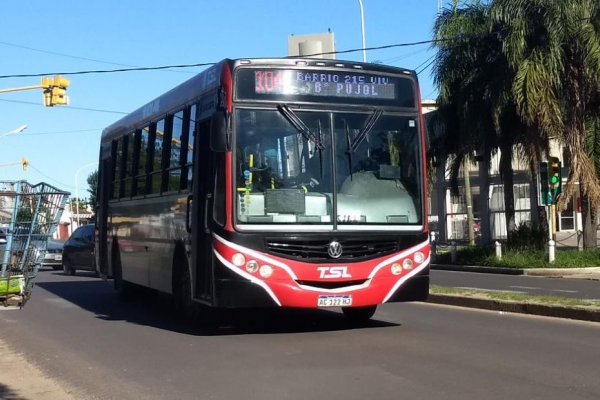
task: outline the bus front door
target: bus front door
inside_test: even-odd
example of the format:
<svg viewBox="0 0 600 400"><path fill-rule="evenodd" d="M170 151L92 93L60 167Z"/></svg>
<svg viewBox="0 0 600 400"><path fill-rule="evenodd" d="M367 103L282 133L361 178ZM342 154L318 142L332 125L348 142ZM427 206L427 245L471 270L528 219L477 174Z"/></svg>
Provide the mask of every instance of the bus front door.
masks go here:
<svg viewBox="0 0 600 400"><path fill-rule="evenodd" d="M210 122L206 121L197 123L195 139L194 156L193 191L192 214L192 262L195 267L195 271L196 298L211 305L213 300L212 269L212 238L209 227L211 225L208 219L212 217L209 207L212 203L212 193L214 180L210 177L214 176L213 157L210 150L209 139Z"/></svg>

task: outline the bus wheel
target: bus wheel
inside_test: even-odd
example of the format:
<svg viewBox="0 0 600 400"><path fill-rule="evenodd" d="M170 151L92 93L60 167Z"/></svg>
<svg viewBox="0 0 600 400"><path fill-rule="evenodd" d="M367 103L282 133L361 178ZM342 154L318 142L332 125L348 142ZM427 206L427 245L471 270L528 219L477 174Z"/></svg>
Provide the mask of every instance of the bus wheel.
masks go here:
<svg viewBox="0 0 600 400"><path fill-rule="evenodd" d="M356 323L363 323L369 320L374 314L376 310L377 306L368 306L364 307L345 307L341 309L345 317L349 320Z"/></svg>
<svg viewBox="0 0 600 400"><path fill-rule="evenodd" d="M187 321L194 321L197 317L197 306L192 299L191 279L189 269L186 261L183 261L181 257L178 257L174 263L175 273L173 279L173 286L172 290L173 296L173 307L176 314Z"/></svg>
<svg viewBox="0 0 600 400"><path fill-rule="evenodd" d="M113 247L112 256L113 278L114 288L118 296L122 299L127 299L130 291L129 283L123 280L122 273L122 267L120 259L120 255L118 245Z"/></svg>

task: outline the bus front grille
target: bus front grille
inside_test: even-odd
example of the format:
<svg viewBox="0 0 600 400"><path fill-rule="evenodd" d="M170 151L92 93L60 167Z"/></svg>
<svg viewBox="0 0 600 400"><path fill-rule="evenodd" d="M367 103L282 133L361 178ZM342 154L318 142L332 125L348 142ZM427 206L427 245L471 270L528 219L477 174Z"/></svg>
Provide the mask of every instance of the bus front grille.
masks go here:
<svg viewBox="0 0 600 400"><path fill-rule="evenodd" d="M347 261L358 261L380 257L397 251L398 245L395 240L344 239L336 240L342 245L342 255L338 258L334 258L329 255L328 250L332 239L306 239L284 238L266 239L266 250L271 254L281 256L287 258L305 261L330 261L334 260L342 262Z"/></svg>

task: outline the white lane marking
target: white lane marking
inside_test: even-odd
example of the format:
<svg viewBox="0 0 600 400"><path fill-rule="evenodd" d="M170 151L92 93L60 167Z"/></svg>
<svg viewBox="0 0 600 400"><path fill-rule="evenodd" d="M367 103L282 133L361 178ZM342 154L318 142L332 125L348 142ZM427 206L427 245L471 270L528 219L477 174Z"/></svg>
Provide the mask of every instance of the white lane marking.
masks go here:
<svg viewBox="0 0 600 400"><path fill-rule="evenodd" d="M542 290L542 288L538 287L520 286L510 286L508 287L517 289L534 290Z"/></svg>
<svg viewBox="0 0 600 400"><path fill-rule="evenodd" d="M522 291L506 290L500 290L488 289L473 287L455 287L456 289L471 290L482 291L487 292L506 293L517 293L522 294L527 293Z"/></svg>

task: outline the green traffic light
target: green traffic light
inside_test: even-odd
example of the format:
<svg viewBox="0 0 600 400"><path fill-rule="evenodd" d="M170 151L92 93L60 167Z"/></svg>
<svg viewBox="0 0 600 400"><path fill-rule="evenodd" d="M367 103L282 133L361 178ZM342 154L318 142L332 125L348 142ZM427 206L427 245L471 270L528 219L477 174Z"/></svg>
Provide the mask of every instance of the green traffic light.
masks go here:
<svg viewBox="0 0 600 400"><path fill-rule="evenodd" d="M550 182L552 185L556 185L559 181L559 180L558 176L554 175L553 175L550 180Z"/></svg>

